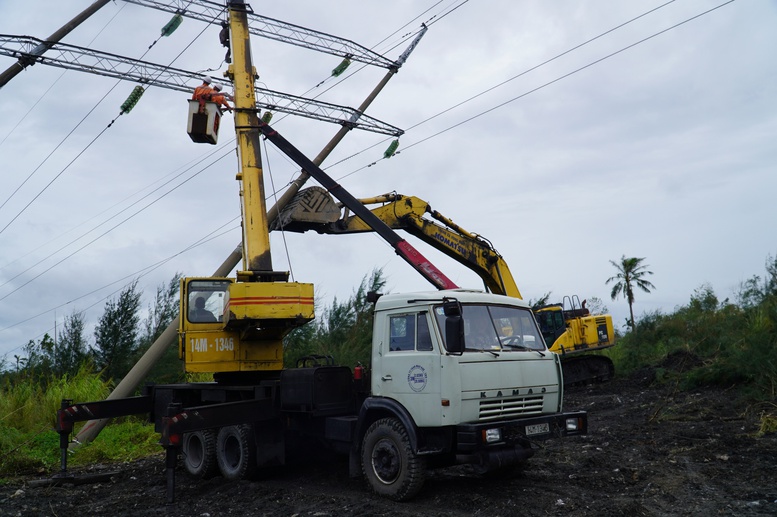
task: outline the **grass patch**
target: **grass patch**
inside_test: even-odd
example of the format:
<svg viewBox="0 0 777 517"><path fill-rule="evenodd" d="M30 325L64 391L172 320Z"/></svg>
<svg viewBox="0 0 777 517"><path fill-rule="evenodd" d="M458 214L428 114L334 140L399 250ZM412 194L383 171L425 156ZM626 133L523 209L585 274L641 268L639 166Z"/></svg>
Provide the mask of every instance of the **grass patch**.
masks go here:
<svg viewBox="0 0 777 517"><path fill-rule="evenodd" d="M159 435L154 430L153 425L135 417L107 425L93 442L81 446L71 451L68 457L68 466L86 465L105 462L109 463L130 461L160 452ZM0 448L5 452L0 460L0 479L56 472L60 466L59 436L52 427L38 432L23 433L17 429L6 427L1 429Z"/></svg>
<svg viewBox="0 0 777 517"><path fill-rule="evenodd" d="M55 416L63 397L81 402L103 400L108 396L111 386L85 365L76 375L49 379L44 382L19 376L12 381L7 377L0 390L0 479L23 475L32 475L58 470L60 462L59 436L55 430ZM69 465L87 464L102 461L127 461L148 455L160 450L158 434L154 432L153 426L138 418L125 418L108 425L94 442L82 446L69 457Z"/></svg>

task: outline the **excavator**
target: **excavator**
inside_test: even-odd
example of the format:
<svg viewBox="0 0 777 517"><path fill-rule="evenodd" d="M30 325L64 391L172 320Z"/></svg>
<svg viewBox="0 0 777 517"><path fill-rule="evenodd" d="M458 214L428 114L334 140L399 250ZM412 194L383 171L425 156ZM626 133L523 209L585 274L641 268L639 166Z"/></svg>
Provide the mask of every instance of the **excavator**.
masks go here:
<svg viewBox="0 0 777 517"><path fill-rule="evenodd" d="M429 203L417 197L393 193L358 200L390 228L405 231L460 263L474 272L481 278L487 291L507 296L521 298L521 294L507 264L488 239L466 230L432 208ZM564 385L570 385L609 381L614 373L613 363L608 357L592 353L615 345L615 337L611 315L593 315L576 296L564 298L562 303L546 305L535 309L535 315L549 349L562 357ZM325 189L314 186L300 191L279 215L271 227L271 231L305 232L311 230L324 234L334 235L373 232L372 228L340 203L336 203Z"/></svg>

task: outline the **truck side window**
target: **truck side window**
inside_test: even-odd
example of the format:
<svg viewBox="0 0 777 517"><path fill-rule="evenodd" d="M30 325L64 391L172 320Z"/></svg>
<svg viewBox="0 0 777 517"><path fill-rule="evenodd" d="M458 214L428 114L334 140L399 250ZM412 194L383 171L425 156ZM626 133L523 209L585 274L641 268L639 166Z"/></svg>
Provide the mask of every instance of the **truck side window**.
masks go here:
<svg viewBox="0 0 777 517"><path fill-rule="evenodd" d="M422 351L429 351L433 350L432 340L426 313L419 313L417 316L417 350Z"/></svg>
<svg viewBox="0 0 777 517"><path fill-rule="evenodd" d="M433 350L432 340L426 313L424 312L390 317L390 328L389 351L429 351Z"/></svg>
<svg viewBox="0 0 777 517"><path fill-rule="evenodd" d="M390 330L389 351L401 351L414 350L415 346L415 315L404 315L400 316L390 316Z"/></svg>

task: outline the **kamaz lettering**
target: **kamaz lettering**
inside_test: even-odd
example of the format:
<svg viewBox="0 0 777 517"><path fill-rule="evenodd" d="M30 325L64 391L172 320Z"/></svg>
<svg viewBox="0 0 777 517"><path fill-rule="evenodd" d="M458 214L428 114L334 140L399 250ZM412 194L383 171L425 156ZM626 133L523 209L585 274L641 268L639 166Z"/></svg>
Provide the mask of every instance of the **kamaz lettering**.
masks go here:
<svg viewBox="0 0 777 517"><path fill-rule="evenodd" d="M495 393L489 392L484 391L480 392L480 398L500 398L505 396L501 390L497 390ZM522 394L520 389L513 389L509 396L528 395L533 395L535 392L533 388L527 388ZM542 387L538 389L538 393L546 393L548 388Z"/></svg>

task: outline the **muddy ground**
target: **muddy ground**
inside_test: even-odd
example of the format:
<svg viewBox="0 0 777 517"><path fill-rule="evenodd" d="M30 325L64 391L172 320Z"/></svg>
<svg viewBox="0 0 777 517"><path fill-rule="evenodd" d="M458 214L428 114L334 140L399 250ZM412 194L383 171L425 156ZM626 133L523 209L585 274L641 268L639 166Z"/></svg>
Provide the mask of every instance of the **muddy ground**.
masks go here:
<svg viewBox="0 0 777 517"><path fill-rule="evenodd" d="M32 488L28 477L0 487L0 515L39 516L101 515L110 516L307 516L378 515L393 516L462 516L565 515L588 516L727 515L777 515L777 434L756 437L760 412L769 406L748 405L738 400L736 390L713 388L680 393L672 384L657 384L651 371L644 371L628 379L619 378L610 383L567 389L565 408L589 411L589 435L545 443L524 469L508 477L478 477L459 467L433 471L419 496L407 503L395 503L372 495L363 481L347 477L347 462L342 459L291 465L257 481L227 482L220 478L195 482L178 470L175 504L167 505L163 455L125 464L92 466L79 472L118 472L104 483L75 486Z"/></svg>

